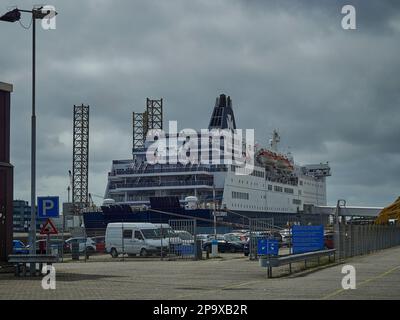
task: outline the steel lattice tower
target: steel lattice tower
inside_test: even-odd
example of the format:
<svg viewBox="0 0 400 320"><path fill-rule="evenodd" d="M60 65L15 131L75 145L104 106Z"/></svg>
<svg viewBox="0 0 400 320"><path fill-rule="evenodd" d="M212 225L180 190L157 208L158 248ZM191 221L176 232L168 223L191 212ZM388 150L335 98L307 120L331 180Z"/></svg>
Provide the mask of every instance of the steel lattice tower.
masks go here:
<svg viewBox="0 0 400 320"><path fill-rule="evenodd" d="M146 109L148 117L148 126L147 124L148 129L163 129L163 99L157 100L155 100L147 98L146 101Z"/></svg>
<svg viewBox="0 0 400 320"><path fill-rule="evenodd" d="M147 130L147 112L140 113L134 112L133 113L133 151L139 151L144 150L144 143L146 138Z"/></svg>
<svg viewBox="0 0 400 320"><path fill-rule="evenodd" d="M72 200L76 210L87 206L89 201L88 194L88 181L89 159L89 106L83 105L74 105L73 126L73 164L72 187Z"/></svg>
<svg viewBox="0 0 400 320"><path fill-rule="evenodd" d="M146 111L142 113L133 112L133 151L143 151L147 133L151 129L163 129L163 99L155 100L147 98L146 101Z"/></svg>

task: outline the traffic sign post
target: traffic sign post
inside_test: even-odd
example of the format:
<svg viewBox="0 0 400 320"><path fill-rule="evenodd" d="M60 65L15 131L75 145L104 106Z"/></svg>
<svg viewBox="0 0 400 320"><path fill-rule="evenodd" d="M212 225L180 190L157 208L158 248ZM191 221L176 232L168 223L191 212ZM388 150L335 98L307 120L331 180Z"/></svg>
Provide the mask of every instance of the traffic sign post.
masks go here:
<svg viewBox="0 0 400 320"><path fill-rule="evenodd" d="M50 253L50 235L53 234L58 234L58 232L55 226L52 221L48 218L42 228L40 232L40 234L44 234L47 235L46 248L46 254L49 255Z"/></svg>
<svg viewBox="0 0 400 320"><path fill-rule="evenodd" d="M50 235L53 234L58 234L58 232L55 226L51 220L49 219L48 218L46 222L43 226L40 232L40 234Z"/></svg>
<svg viewBox="0 0 400 320"><path fill-rule="evenodd" d="M41 219L54 218L58 218L59 216L59 197L57 196L52 196L50 197L38 197L38 218Z"/></svg>

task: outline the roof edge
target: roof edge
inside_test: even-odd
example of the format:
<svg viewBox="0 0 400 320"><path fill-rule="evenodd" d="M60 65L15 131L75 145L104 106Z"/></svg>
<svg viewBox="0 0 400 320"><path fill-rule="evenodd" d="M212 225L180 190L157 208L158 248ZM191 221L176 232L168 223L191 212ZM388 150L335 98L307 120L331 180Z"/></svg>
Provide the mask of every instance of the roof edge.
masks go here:
<svg viewBox="0 0 400 320"><path fill-rule="evenodd" d="M8 83L2 82L0 80L0 90L9 92L13 92L13 85Z"/></svg>

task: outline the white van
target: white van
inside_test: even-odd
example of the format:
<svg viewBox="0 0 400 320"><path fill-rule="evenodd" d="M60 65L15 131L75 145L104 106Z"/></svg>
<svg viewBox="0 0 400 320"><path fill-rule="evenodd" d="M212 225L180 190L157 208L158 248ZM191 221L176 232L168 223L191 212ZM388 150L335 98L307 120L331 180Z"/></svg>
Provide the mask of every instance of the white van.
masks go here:
<svg viewBox="0 0 400 320"><path fill-rule="evenodd" d="M116 258L119 254L124 253L131 255L135 255L146 256L150 254L161 254L161 246L163 246L163 250L167 251L169 246L168 239L161 237L160 227L150 223L131 223L127 222L125 223L109 223L107 226L105 238L106 251L111 254L112 257Z"/></svg>

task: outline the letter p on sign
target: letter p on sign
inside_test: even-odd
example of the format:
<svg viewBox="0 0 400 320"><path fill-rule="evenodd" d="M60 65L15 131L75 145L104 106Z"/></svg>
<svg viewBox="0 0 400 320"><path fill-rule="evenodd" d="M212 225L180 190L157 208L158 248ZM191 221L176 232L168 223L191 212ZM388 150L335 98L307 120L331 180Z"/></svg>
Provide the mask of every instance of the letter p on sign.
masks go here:
<svg viewBox="0 0 400 320"><path fill-rule="evenodd" d="M38 197L38 218L40 219L55 218L59 217L59 197Z"/></svg>
<svg viewBox="0 0 400 320"><path fill-rule="evenodd" d="M45 216L47 216L47 212L49 209L49 211L54 208L54 202L51 200L44 200L43 203L44 207L43 208L43 212Z"/></svg>

